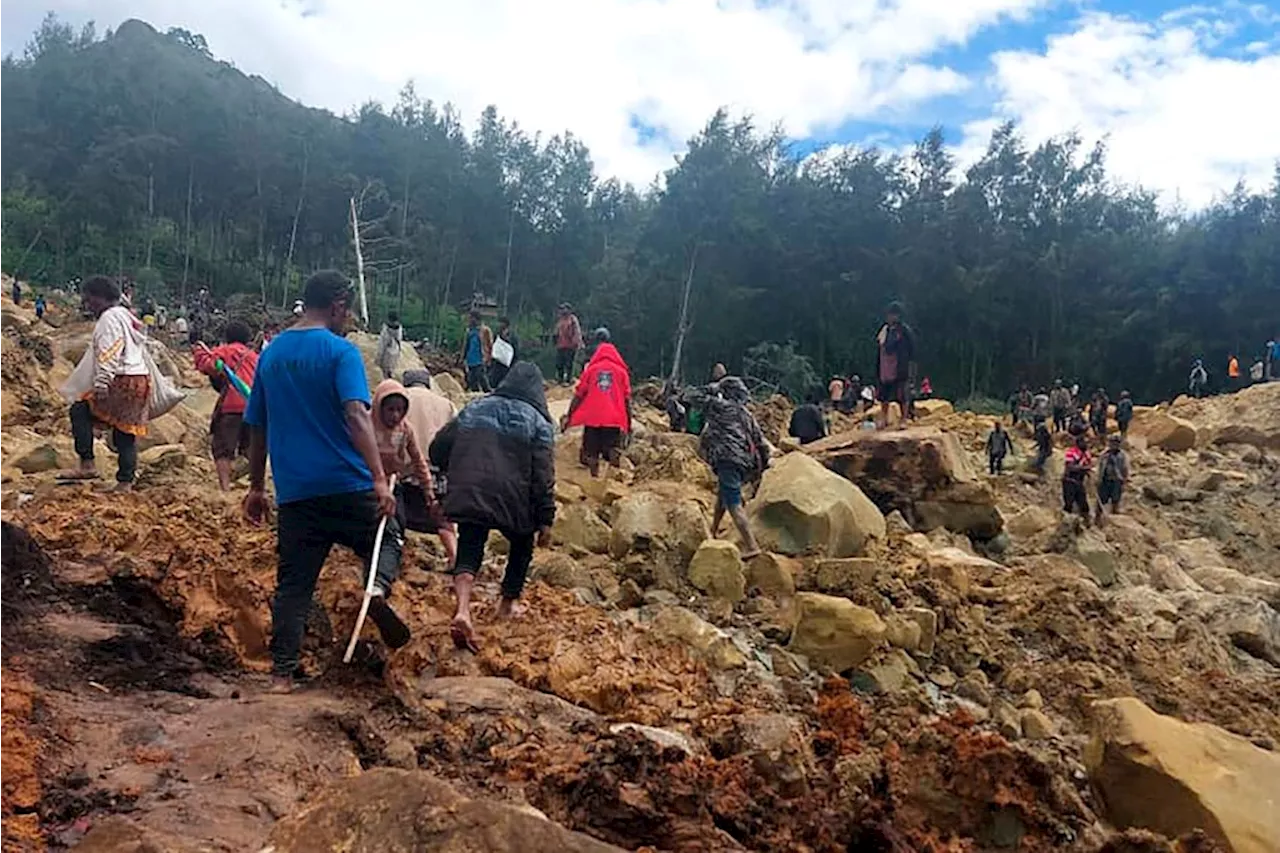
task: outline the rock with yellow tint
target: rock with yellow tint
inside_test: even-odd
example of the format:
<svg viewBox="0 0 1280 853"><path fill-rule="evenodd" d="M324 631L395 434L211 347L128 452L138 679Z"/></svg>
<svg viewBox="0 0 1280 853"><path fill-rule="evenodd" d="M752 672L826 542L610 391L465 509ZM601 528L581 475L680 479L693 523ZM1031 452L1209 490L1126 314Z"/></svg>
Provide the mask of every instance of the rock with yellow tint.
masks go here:
<svg viewBox="0 0 1280 853"><path fill-rule="evenodd" d="M797 594L795 601L796 619L788 650L806 656L813 665L839 672L861 665L885 639L887 628L875 611L856 605L847 598L805 592Z"/></svg>
<svg viewBox="0 0 1280 853"><path fill-rule="evenodd" d="M1233 853L1274 853L1280 849L1280 757L1216 726L1203 723L1191 724L1156 713L1134 697L1093 702L1093 735L1084 760L1111 822L1121 827L1145 827L1174 838L1200 828Z"/></svg>

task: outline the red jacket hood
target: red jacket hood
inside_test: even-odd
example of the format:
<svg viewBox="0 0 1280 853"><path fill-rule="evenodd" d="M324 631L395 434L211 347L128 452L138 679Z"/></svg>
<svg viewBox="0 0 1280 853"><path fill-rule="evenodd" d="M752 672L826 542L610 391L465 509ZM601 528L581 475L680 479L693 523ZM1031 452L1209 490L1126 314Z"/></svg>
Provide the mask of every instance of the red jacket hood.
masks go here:
<svg viewBox="0 0 1280 853"><path fill-rule="evenodd" d="M614 345L610 343L601 343L585 367L574 392L579 401L569 425L599 427L615 427L625 430L629 430L626 402L631 392L629 369Z"/></svg>

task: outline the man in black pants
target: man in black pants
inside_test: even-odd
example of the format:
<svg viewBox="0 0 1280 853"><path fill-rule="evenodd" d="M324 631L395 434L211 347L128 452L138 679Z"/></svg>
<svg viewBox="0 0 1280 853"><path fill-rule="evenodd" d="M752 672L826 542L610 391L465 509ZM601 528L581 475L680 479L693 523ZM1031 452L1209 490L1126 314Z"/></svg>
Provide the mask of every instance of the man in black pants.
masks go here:
<svg viewBox="0 0 1280 853"><path fill-rule="evenodd" d="M490 529L498 529L510 543L498 618L518 616L517 606L536 543L547 547L555 514L554 433L545 398L542 373L532 362L517 362L491 396L473 401L437 435L430 448L431 463L447 473L450 484L443 503L446 516L458 524L458 553L454 571L457 608L450 630L455 646L475 652L478 648L470 610L470 599L475 576L480 570Z"/></svg>
<svg viewBox="0 0 1280 853"><path fill-rule="evenodd" d="M268 514L264 487L267 457L269 453L279 510L277 587L272 610L273 693L292 690L306 618L319 574L333 543L346 545L366 562L366 571L377 572L369 614L388 647L397 648L409 642L409 630L385 601L400 567L403 537L395 517L396 503L384 474L370 413L370 395L359 350L343 338L353 292L349 281L337 271L320 271L306 282L301 320L277 336L260 358L244 421L250 427L250 489L244 500L243 512L249 523L261 524ZM388 521L376 567L369 566L378 524L384 516Z"/></svg>

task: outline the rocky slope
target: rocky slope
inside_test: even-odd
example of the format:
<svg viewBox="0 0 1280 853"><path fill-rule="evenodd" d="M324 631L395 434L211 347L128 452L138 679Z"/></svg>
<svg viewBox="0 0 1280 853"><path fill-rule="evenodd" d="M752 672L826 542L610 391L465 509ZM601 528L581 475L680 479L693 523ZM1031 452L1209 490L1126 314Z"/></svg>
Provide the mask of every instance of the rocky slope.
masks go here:
<svg viewBox="0 0 1280 853"><path fill-rule="evenodd" d="M322 581L304 649L314 683L288 698L263 694L275 537L240 524L236 499L217 493L207 455L205 393L182 353L171 354L172 372L194 392L144 454L142 487L123 498L52 482L52 468L71 462L64 408L53 392L84 328L47 329L4 302L4 849L175 850L459 849L516 850L1258 851L1280 849L1275 786L1280 717L1280 493L1273 432L1280 421L1280 383L1209 401L1181 401L1143 414L1132 440L1134 476L1124 513L1098 531L1061 520L1054 483L1015 473L992 479L976 472L987 421L936 402L920 427L881 434L847 433L777 459L750 510L772 552L744 563L734 545L709 539L712 484L691 437L663 432L661 414L648 410L620 468L595 481L577 466L577 435L559 440L555 547L537 554L525 618L505 625L490 620L503 555L496 539L480 589L480 654L457 653L448 640L451 592L433 539L412 537L396 599L415 639L392 655L370 639L350 667L339 661L360 598L356 562L335 552Z"/></svg>

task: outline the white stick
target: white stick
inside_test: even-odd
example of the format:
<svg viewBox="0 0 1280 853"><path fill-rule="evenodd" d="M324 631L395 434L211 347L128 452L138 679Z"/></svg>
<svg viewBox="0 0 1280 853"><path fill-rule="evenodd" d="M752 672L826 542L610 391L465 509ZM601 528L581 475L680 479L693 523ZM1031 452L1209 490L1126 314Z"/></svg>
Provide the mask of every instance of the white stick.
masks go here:
<svg viewBox="0 0 1280 853"><path fill-rule="evenodd" d="M343 664L350 663L362 629L373 595L378 560L387 522L387 516L382 516L377 529L373 546L365 589L361 605L354 629L343 657ZM392 474L389 479L389 487L394 494L396 475Z"/></svg>

